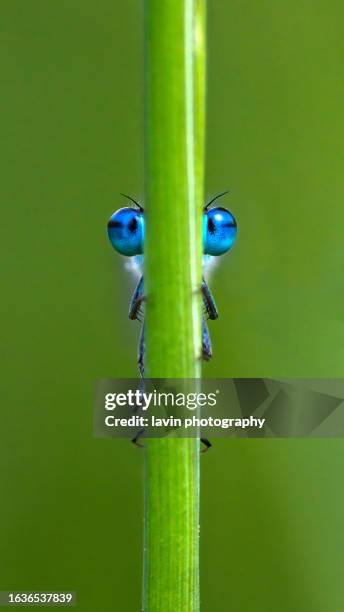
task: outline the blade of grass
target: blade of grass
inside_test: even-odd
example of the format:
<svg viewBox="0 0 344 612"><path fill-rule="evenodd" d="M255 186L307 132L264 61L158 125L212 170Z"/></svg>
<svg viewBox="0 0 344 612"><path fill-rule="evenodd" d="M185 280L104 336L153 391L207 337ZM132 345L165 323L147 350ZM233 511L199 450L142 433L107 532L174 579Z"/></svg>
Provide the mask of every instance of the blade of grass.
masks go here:
<svg viewBox="0 0 344 612"><path fill-rule="evenodd" d="M200 378L201 332L201 306L200 289L202 269L202 217L204 162L205 84L205 0L145 0L145 212L147 232L145 244L145 286L147 297L145 324L146 342L146 375L155 378ZM145 454L145 536L143 610L147 612L196 612L199 608L199 439L165 439L147 439Z"/></svg>

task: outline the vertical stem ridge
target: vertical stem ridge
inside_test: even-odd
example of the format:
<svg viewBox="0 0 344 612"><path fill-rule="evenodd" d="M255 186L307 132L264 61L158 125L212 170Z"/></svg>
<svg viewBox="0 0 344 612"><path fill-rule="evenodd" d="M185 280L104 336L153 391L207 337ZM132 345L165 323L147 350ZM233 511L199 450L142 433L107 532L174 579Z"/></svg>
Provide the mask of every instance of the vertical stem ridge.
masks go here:
<svg viewBox="0 0 344 612"><path fill-rule="evenodd" d="M146 228L145 251L145 290L147 295L145 323L146 355L146 374L151 378L200 378L201 332L202 224L204 161L205 81L205 0L145 0L145 206ZM145 440L145 538L143 611L150 612L198 612L199 605L199 439L164 438Z"/></svg>

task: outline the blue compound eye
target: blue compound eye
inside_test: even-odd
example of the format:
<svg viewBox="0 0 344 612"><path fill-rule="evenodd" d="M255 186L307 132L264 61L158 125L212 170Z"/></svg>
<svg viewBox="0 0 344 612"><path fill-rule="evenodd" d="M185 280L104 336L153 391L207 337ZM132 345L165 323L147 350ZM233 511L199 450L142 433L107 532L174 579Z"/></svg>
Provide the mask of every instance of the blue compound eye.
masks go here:
<svg viewBox="0 0 344 612"><path fill-rule="evenodd" d="M220 207L216 207L209 210L204 214L203 221L203 245L204 253L215 256L221 255L229 250L232 246L236 238L237 232L237 226L235 218L227 209Z"/></svg>
<svg viewBox="0 0 344 612"><path fill-rule="evenodd" d="M112 215L108 223L108 235L111 243L115 250L124 255L129 256L139 255L143 253L144 237L144 216L142 211L131 208L121 208Z"/></svg>

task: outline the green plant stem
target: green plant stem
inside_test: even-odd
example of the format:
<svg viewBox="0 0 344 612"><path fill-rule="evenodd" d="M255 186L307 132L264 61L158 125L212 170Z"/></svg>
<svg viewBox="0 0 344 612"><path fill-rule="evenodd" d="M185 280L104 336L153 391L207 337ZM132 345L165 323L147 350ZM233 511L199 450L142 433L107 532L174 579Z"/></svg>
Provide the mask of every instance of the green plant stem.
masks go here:
<svg viewBox="0 0 344 612"><path fill-rule="evenodd" d="M146 375L151 378L200 378L201 334L202 215L203 197L205 97L205 0L145 0L145 212L147 233L145 243L145 291L147 295L145 325L146 351ZM145 440L145 537L143 610L150 612L193 612L199 609L199 439L183 439L166 438Z"/></svg>

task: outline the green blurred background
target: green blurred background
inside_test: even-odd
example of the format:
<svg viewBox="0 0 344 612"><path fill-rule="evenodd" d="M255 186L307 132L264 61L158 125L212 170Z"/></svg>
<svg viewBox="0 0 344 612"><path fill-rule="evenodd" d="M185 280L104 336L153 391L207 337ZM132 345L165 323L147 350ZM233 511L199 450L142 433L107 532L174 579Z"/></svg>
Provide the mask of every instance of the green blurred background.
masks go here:
<svg viewBox="0 0 344 612"><path fill-rule="evenodd" d="M138 325L127 320L129 294L134 282L108 243L105 228L110 213L123 204L119 191L142 197L142 5L138 0L124 2L105 0L2 0L0 25L1 67L1 181L3 278L1 308L3 355L2 373L0 554L0 589L77 590L80 611L140 610L142 539L142 454L125 441L92 438L92 381L98 377L134 377ZM326 377L343 375L344 339L343 288L344 160L343 79L344 49L343 29L344 7L341 0L267 2L210 0L208 4L208 107L206 195L228 188L232 191L225 201L237 216L240 234L234 251L222 261L211 283L220 309L220 319L211 326L215 358L203 368L206 376ZM202 505L201 536L202 610L209 612L335 612L343 610L344 495L340 480L344 467L343 440L219 440L202 461Z"/></svg>

